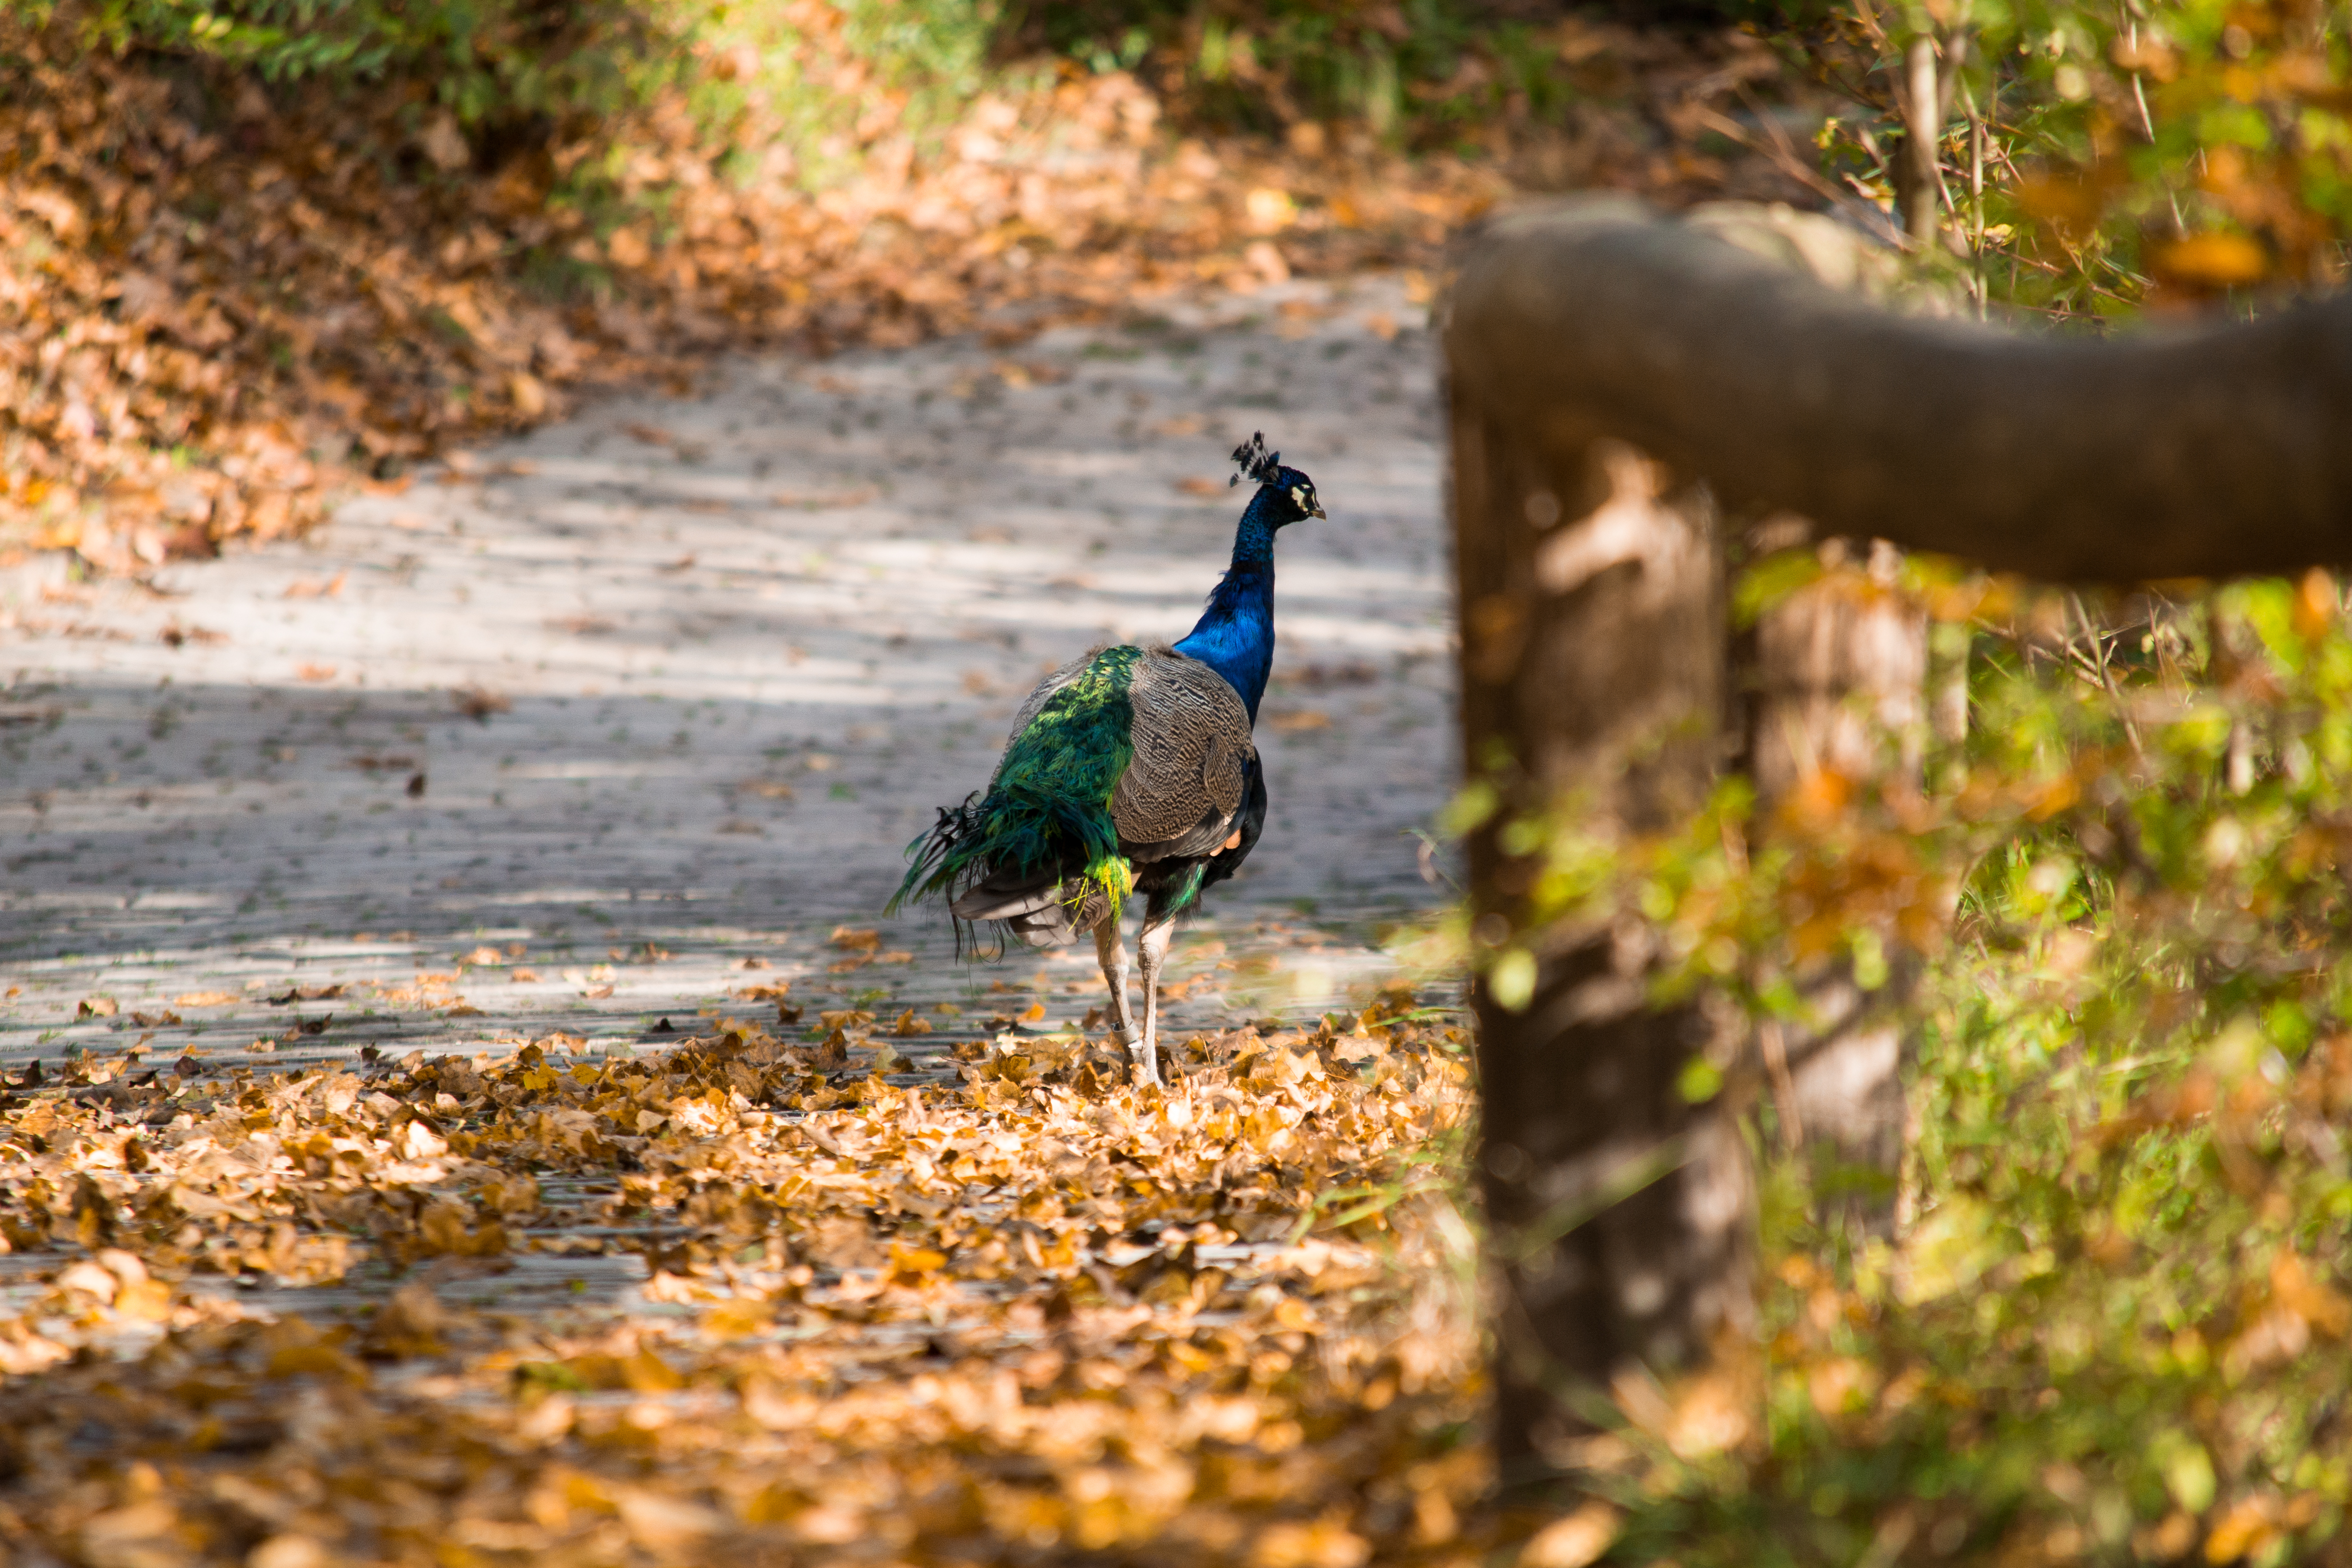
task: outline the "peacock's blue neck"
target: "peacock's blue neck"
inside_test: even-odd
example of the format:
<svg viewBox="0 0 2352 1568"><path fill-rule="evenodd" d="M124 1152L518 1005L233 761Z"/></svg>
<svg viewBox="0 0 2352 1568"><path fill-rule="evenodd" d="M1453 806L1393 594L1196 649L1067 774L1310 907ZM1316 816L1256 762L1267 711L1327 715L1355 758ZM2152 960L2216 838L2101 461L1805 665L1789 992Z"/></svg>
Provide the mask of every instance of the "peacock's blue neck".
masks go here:
<svg viewBox="0 0 2352 1568"><path fill-rule="evenodd" d="M1275 490L1261 488L1245 510L1238 527L1230 566L1218 584L1194 629L1174 648L1215 668L1243 698L1254 725L1270 674L1275 638L1273 619L1275 512L1279 503Z"/></svg>

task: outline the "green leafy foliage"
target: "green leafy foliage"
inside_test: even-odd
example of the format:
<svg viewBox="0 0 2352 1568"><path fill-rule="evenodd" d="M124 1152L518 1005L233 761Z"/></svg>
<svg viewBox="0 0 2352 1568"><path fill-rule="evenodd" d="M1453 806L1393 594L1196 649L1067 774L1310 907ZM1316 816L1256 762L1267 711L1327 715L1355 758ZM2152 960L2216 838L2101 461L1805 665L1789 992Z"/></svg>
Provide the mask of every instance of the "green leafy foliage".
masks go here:
<svg viewBox="0 0 2352 1568"><path fill-rule="evenodd" d="M1033 5L1009 19L1008 42L1044 46L1097 69L1146 68L1187 99L1197 118L1266 130L1307 119L1359 121L1380 134L1394 131L1415 109L1413 95L1454 76L1475 33L1466 7L1439 0L1381 7L1298 0L1235 7L1174 5L1160 0L1107 0L1091 5Z"/></svg>
<svg viewBox="0 0 2352 1568"><path fill-rule="evenodd" d="M1391 5L1355 0L1255 0L1203 5L1155 0L1093 0L1080 5L1007 5L996 26L1000 55L1043 49L1094 71L1134 70L1150 82L1181 118L1206 127L1291 134L1312 146L1322 145L1324 127L1425 150L1471 144L1499 123L1558 127L1568 107L1585 93L1576 67L1601 50L1588 41L1588 24L1616 11L1624 20L1676 26L1769 17L1819 9L1802 0L1789 7L1768 0L1697 0L1680 5L1590 7L1569 18L1547 8L1498 6L1468 0L1402 0Z"/></svg>
<svg viewBox="0 0 2352 1568"><path fill-rule="evenodd" d="M1765 818L1731 785L1699 823L1654 842L1604 844L1549 823L1507 827L1546 856L1535 903L1546 919L1635 902L1661 932L1667 991L1706 983L1740 998L1755 1016L1802 1018L1805 979L1915 940L1933 955L1905 1012L1913 1121L1896 1241L1856 1232L1798 1159L1766 1168L1767 1342L1756 1363L1626 1406L1630 1424L1592 1453L1600 1484L1625 1507L1622 1556L1729 1563L1946 1560L2283 1562L2313 1555L2340 1530L2352 1477L2336 1426L2351 1387L2351 1168L2339 1129L2352 1108L2352 650L2335 584L2324 574L2094 604L1919 569L1912 587L1948 618L1938 642L1968 665L1972 712L1968 740L1928 756L1921 790L1820 776ZM1729 1378L1761 1396L1763 1426L1703 1419ZM1698 1073L1694 1099L1724 1090L1724 1076Z"/></svg>
<svg viewBox="0 0 2352 1568"><path fill-rule="evenodd" d="M2341 281L2343 240L2352 230L2352 106L2344 8L2306 0L2158 0L2122 6L2075 0L1999 0L1891 6L1857 0L1839 26L1815 33L1806 47L1815 71L1847 92L1863 112L1833 119L1820 134L1829 176L1884 205L1894 202L1906 43L1923 34L1936 39L1945 103L1937 112L1947 234L1990 297L2068 316L2110 316L2220 296L2305 289Z"/></svg>
<svg viewBox="0 0 2352 1568"><path fill-rule="evenodd" d="M312 78L361 81L399 77L428 81L436 99L468 127L530 115L607 112L636 100L674 68L695 18L686 7L658 8L615 0L426 0L420 4L391 4L377 0L101 0L77 16L89 43L119 54L133 51L184 55L253 69L273 83Z"/></svg>

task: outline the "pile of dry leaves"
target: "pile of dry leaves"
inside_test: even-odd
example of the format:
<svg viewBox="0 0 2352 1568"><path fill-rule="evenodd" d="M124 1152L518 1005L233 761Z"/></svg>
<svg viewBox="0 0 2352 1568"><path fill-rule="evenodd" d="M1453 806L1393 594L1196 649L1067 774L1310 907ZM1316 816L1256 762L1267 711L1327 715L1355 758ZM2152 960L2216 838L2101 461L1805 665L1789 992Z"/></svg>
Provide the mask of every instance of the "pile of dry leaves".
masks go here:
<svg viewBox="0 0 2352 1568"><path fill-rule="evenodd" d="M1467 1308L1470 1237L1448 1194L1469 1099L1463 1031L1396 998L1306 1032L1240 1030L1186 1043L1177 1088L1139 1090L1083 1037L999 1035L885 1081L897 1054L856 1015L820 1021L803 1043L729 1021L655 1058L582 1058L566 1039L345 1072L218 1078L87 1059L63 1079L13 1086L0 1121L0 1199L17 1310L0 1322L0 1538L20 1561L100 1564L738 1561L1016 1562L1110 1551L1133 1559L1332 1568L1383 1560L1471 1561L1482 1544L1466 1508L1486 1485L1485 1448L1467 1440L1478 1379ZM450 1296L504 1279L538 1283L551 1298L534 1310L467 1310ZM637 1284L615 1300L585 1293L625 1266Z"/></svg>
<svg viewBox="0 0 2352 1568"><path fill-rule="evenodd" d="M1738 184L1722 162L1692 151L1723 117L1707 108L1771 67L1759 44L1741 35L1667 44L1632 32L1564 38L1595 95L1560 127L1470 156L1396 157L1308 125L1287 142L1188 140L1167 131L1156 99L1125 74L1018 77L970 100L945 133L910 134L902 91L883 87L844 41L842 11L808 0L793 7L803 79L829 81L870 102L824 183L802 177L784 105L746 88L739 111L717 126L681 92L531 142L468 137L417 85L276 87L188 64L93 54L71 30L71 6L39 28L20 7L0 12L0 556L26 548L75 549L92 566L120 572L304 527L339 484L396 481L412 458L560 413L565 386L625 377L683 377L698 353L764 342L824 350L978 328L1008 342L1053 320L1114 314L1160 289L1207 285L1248 291L1295 274L1441 264L1447 237L1519 183L1612 183L1690 197ZM698 68L711 81L749 74L716 54Z"/></svg>
<svg viewBox="0 0 2352 1568"><path fill-rule="evenodd" d="M681 372L693 353L753 342L889 344L985 323L1015 337L1058 315L1108 312L1153 287L1219 279L1238 287L1375 260L1428 265L1446 233L1496 194L1459 164L1327 170L1159 136L1156 103L1123 75L1067 81L1020 100L981 98L935 155L921 162L884 117L854 179L812 195L783 159L745 184L719 175L717 153L680 101L488 167L446 118L408 131L398 93L379 105L333 93L274 104L250 85L217 130L184 111L173 78L29 37L13 12L0 24L0 546L68 548L113 571L302 527L334 483L391 473L446 442L537 421L557 410L567 384ZM562 195L591 155L614 174L596 215Z"/></svg>

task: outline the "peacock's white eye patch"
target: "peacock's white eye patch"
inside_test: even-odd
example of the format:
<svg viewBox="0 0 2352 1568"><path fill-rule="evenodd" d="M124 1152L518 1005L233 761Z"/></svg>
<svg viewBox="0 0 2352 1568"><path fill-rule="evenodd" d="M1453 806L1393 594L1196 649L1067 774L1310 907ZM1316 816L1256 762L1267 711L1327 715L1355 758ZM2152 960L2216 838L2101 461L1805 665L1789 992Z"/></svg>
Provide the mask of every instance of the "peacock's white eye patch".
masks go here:
<svg viewBox="0 0 2352 1568"><path fill-rule="evenodd" d="M1291 493L1295 503L1303 509L1307 504L1306 492L1302 487L1292 487Z"/></svg>

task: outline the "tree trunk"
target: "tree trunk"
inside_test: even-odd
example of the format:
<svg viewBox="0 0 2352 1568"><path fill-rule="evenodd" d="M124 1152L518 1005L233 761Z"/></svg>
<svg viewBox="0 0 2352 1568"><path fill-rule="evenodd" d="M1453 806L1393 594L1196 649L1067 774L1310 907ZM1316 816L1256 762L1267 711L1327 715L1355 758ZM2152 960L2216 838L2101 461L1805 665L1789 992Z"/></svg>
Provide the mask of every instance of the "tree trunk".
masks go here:
<svg viewBox="0 0 2352 1568"><path fill-rule="evenodd" d="M1867 570L1849 542L1832 539L1819 547L1830 572L1766 609L1743 644L1746 733L1743 757L1768 817L1818 773L1892 788L1917 787L1927 722L1927 626L1922 611L1894 590L1900 555L1882 540L1868 549ZM1893 1235L1907 1124L1903 1077L1911 1053L1898 1011L1908 997L1916 965L1897 955L1884 984L1864 987L1849 965L1799 981L1805 1014L1760 1025L1756 1037L1784 1149L1807 1159L1819 1217L1860 1237ZM1728 206L1699 210L1693 226L1835 289L1915 317L1957 317L1962 301L1907 285L1897 261L1833 219L1778 209ZM1939 100L1933 41L1921 37L1909 59L1913 113L1914 144L1931 148ZM1956 661L1958 690L1939 692L1938 732L1949 741L1965 732L1965 654ZM1932 154L1919 175L1932 195Z"/></svg>
<svg viewBox="0 0 2352 1568"><path fill-rule="evenodd" d="M1611 1380L1631 1361L1663 1369L1694 1361L1719 1333L1748 1326L1754 1198L1746 1150L1727 1097L1693 1106L1678 1089L1678 1074L1715 1032L1701 1006L1652 1008L1644 984L1652 958L1645 926L1634 920L1603 929L1535 932L1537 976L1523 1006L1503 1006L1486 984L1476 991L1483 1109L1479 1169L1502 1301L1496 1324L1500 1453L1507 1481L1557 1466L1560 1442L1589 1426ZM1457 383L1453 405L1457 565L1464 626L1465 754L1502 805L1469 844L1474 919L1486 935L1518 928L1535 863L1507 853L1498 829L1518 815L1573 806L1635 832L1671 825L1703 802L1717 767L1723 706L1723 601L1712 510L1703 492L1614 441L1564 439L1538 453L1497 419L1494 408Z"/></svg>

